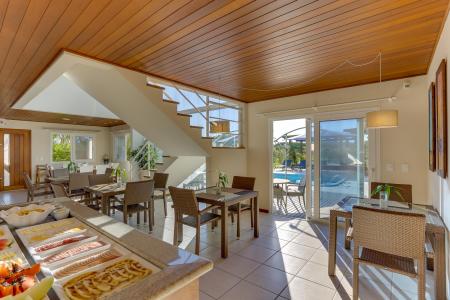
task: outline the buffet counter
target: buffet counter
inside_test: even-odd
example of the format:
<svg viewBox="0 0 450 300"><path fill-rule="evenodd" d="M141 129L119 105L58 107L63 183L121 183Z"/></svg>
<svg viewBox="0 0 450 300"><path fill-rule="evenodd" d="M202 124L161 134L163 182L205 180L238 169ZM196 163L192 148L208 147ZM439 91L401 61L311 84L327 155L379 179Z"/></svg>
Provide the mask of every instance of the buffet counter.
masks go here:
<svg viewBox="0 0 450 300"><path fill-rule="evenodd" d="M17 229L10 227L11 232L30 265L37 262L44 266L37 277L41 279L45 276L52 276L56 279L48 295L49 299L77 299L74 295L79 296L78 292L96 292L100 299L199 299L199 293L198 278L213 268L212 262L202 258L157 239L132 227L75 202L67 198L56 198L46 202L70 209L70 218L54 222L49 222L39 225ZM91 280L91 284L97 282L99 276L110 275L117 271L124 276L129 276L131 284L113 285L104 287L110 290L104 294L95 290L96 283L92 289L88 285L86 290L82 287L78 290L81 281ZM57 234L67 234L68 231L70 235L61 237L71 243L73 239L87 239L76 243L72 246L64 245L58 253L36 260L39 251L48 252L52 244L63 241L56 238ZM83 270L83 266L87 265L97 257L101 258L113 256L111 261ZM50 243L33 245L31 241L48 238L47 232L57 232L56 236L49 239ZM68 279L57 280L64 276ZM9 207L0 207L1 211ZM96 248L96 252L88 253ZM78 263L77 255L81 256ZM74 229L79 231L74 233Z"/></svg>

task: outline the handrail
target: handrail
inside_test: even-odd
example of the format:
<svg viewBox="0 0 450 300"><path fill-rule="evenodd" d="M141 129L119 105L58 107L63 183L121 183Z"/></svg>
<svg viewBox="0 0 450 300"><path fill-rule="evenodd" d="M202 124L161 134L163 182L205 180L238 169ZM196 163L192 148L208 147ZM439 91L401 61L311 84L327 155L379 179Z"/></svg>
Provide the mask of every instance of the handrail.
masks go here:
<svg viewBox="0 0 450 300"><path fill-rule="evenodd" d="M174 86L174 87L189 104L191 104L191 105L204 119L208 122L207 118L203 115L193 103L180 91L178 87Z"/></svg>

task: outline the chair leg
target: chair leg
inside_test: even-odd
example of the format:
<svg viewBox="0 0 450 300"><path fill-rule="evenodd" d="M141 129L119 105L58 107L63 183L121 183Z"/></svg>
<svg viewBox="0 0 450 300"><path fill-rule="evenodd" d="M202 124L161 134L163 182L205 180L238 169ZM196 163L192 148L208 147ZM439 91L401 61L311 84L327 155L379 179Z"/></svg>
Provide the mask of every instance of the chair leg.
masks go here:
<svg viewBox="0 0 450 300"><path fill-rule="evenodd" d="M236 205L238 205L237 214L237 239L240 239L240 222L241 208L241 204L240 202Z"/></svg>
<svg viewBox="0 0 450 300"><path fill-rule="evenodd" d="M144 223L147 223L147 215L148 207L147 202L144 202Z"/></svg>
<svg viewBox="0 0 450 300"><path fill-rule="evenodd" d="M251 221L251 228L255 227L254 226L254 222L253 207L253 199L254 198L250 199L250 205Z"/></svg>
<svg viewBox="0 0 450 300"><path fill-rule="evenodd" d="M174 227L174 231L173 244L174 246L178 246L178 228L177 215L175 216Z"/></svg>
<svg viewBox="0 0 450 300"><path fill-rule="evenodd" d="M153 230L153 224L154 226L152 219L151 210L149 206L151 205L148 202L147 204L147 209L146 213L148 214L148 218L149 230L151 233Z"/></svg>
<svg viewBox="0 0 450 300"><path fill-rule="evenodd" d="M234 213L235 212L231 211L231 219L233 225L234 223Z"/></svg>
<svg viewBox="0 0 450 300"><path fill-rule="evenodd" d="M200 243L200 215L197 215L196 226L196 236L195 253L197 255L199 255Z"/></svg>
<svg viewBox="0 0 450 300"><path fill-rule="evenodd" d="M359 294L359 263L357 259L354 259L353 264L353 300L358 300Z"/></svg>
<svg viewBox="0 0 450 300"><path fill-rule="evenodd" d="M345 219L345 236L344 245L345 249L350 249L350 240L347 239L346 236L351 225L351 220L349 219Z"/></svg>
<svg viewBox="0 0 450 300"><path fill-rule="evenodd" d="M140 211L137 211L136 213L137 215L136 219L137 217L137 223L139 226L140 222Z"/></svg>
<svg viewBox="0 0 450 300"><path fill-rule="evenodd" d="M167 217L167 206L166 193L164 189L163 193L163 197L164 211L165 217Z"/></svg>
<svg viewBox="0 0 450 300"><path fill-rule="evenodd" d="M126 225L128 222L128 213L126 209L125 204L124 203L123 217L123 221Z"/></svg>
<svg viewBox="0 0 450 300"><path fill-rule="evenodd" d="M418 299L421 300L425 300L426 288L426 283L425 272L426 274L425 267L426 267L425 264L426 259L424 256L424 258L418 261Z"/></svg>

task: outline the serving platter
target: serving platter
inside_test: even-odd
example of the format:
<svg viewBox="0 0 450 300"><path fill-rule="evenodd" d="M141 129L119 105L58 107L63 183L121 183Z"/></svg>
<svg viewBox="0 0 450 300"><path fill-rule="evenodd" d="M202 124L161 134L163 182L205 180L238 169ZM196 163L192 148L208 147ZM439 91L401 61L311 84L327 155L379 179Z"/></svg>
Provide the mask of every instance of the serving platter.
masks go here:
<svg viewBox="0 0 450 300"><path fill-rule="evenodd" d="M4 248L0 250L0 261L7 262L5 263L10 263L14 262L23 267L28 267L29 263L18 245L11 232L7 225L0 225L0 240L8 240L9 245Z"/></svg>
<svg viewBox="0 0 450 300"><path fill-rule="evenodd" d="M55 277L55 281L52 288L60 299L72 299L65 294L64 285L74 278L89 276L93 272L101 272L107 268L119 263L124 260L131 260L136 262L141 266L149 271L145 277L151 276L161 270L156 266L113 241L91 227L74 218L70 218L28 227L16 230L17 235L33 257L36 262L42 263L41 271L47 276L51 275ZM71 255L59 261L49 264L43 263L47 257L57 255L64 251L69 251L77 247L82 247L87 244L98 242L103 245L94 249ZM35 249L51 242L56 242L80 235L90 236L88 238L77 242L39 253ZM116 286L109 292L105 292L100 298L108 297L127 286L143 279L139 277L127 282L122 283ZM93 258L106 255L108 259L102 260L98 260L91 264L87 263ZM68 234L61 234L73 228L78 228L80 231ZM37 236L42 237L46 237L46 239L38 242L33 238ZM77 272L72 272L71 266L77 266Z"/></svg>

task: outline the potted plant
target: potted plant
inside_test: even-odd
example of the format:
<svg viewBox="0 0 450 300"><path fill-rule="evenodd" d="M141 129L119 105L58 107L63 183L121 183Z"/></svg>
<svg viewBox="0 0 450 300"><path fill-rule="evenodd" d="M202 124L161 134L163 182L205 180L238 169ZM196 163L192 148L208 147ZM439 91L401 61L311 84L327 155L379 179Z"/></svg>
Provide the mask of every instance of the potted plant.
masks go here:
<svg viewBox="0 0 450 300"><path fill-rule="evenodd" d="M67 168L68 168L69 173L73 173L77 172L77 166L75 162L71 161L68 164Z"/></svg>
<svg viewBox="0 0 450 300"><path fill-rule="evenodd" d="M377 195L378 193L381 200L388 201L392 192L393 192L399 196L403 201L405 201L402 194L401 193L402 189L388 184L378 184L375 189L372 191L371 196Z"/></svg>
<svg viewBox="0 0 450 300"><path fill-rule="evenodd" d="M143 144L135 149L130 151L130 158L136 162L140 170L140 178L143 179L146 177L151 177L152 173L156 170L156 163L158 159L158 154L157 150L155 146L147 142Z"/></svg>
<svg viewBox="0 0 450 300"><path fill-rule="evenodd" d="M219 171L217 186L217 194L221 194L222 188L223 188L227 186L229 181L228 178L227 174L225 172Z"/></svg>
<svg viewBox="0 0 450 300"><path fill-rule="evenodd" d="M116 177L117 184L118 183L126 182L127 180L127 173L125 168L121 168L119 165L114 171L112 175Z"/></svg>

